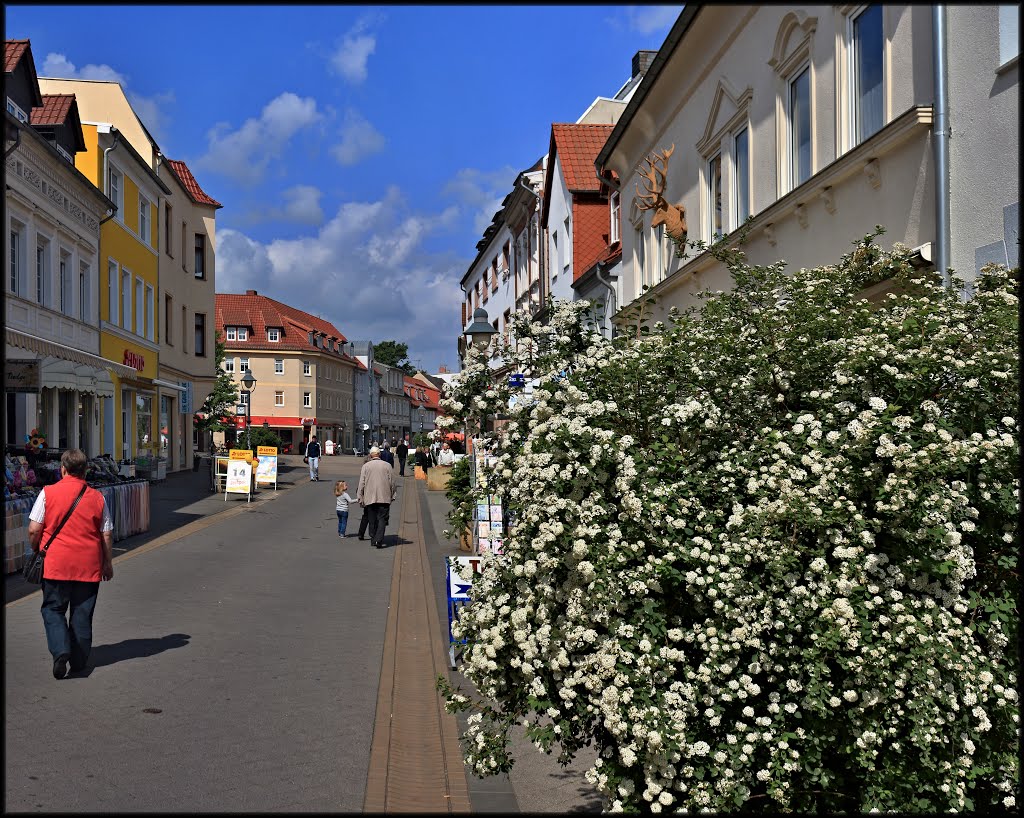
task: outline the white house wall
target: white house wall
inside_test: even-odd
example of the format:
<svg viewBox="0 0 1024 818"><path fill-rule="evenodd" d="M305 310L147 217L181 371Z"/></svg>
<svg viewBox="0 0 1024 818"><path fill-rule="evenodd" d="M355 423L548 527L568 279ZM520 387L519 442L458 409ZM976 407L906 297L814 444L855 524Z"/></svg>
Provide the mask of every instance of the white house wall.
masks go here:
<svg viewBox="0 0 1024 818"><path fill-rule="evenodd" d="M547 229L548 265L550 288L549 293L557 299L573 300L575 296L572 286L572 257L573 247L572 234L571 195L567 187L562 168L561 157L556 155L552 176L552 190L547 192L550 197L548 208ZM555 249L554 236L557 231L559 251ZM565 229L565 218L569 218L569 233Z"/></svg>
<svg viewBox="0 0 1024 818"><path fill-rule="evenodd" d="M884 113L882 130L858 145L849 145L842 88L847 14L857 7L809 6L704 6L611 151L607 166L617 171L622 181L623 298L628 303L639 295L634 231L629 218L642 161L651 151L676 146L667 170L666 199L685 205L690 239L710 238L710 211L706 197L707 158L717 144L727 157L729 135L744 123L748 125L752 224L745 249L752 264L784 259L794 268L832 263L849 250L851 242L881 224L888 230L880 241L886 247L899 240L913 248L935 240L935 185L931 123L932 87L931 6L883 6L884 56ZM982 14L974 7L950 7L950 41L959 57L950 56L950 100L959 100L952 113L953 177L960 179L950 198L954 225L952 263L965 278L974 275L976 247L1004 240L1005 207L1016 207L1018 167L1017 67L1008 75L996 75L994 58L976 56L998 52L994 7ZM788 79L802 62L801 50L811 65L811 177L791 192L784 181L786 165L784 107ZM691 305L700 289L727 289L732 283L723 267L706 255L670 265L668 279L654 288L661 298L653 317L662 318L669 307ZM724 228L731 231L732 171L726 161L722 172ZM650 212L642 214L645 235L650 237Z"/></svg>

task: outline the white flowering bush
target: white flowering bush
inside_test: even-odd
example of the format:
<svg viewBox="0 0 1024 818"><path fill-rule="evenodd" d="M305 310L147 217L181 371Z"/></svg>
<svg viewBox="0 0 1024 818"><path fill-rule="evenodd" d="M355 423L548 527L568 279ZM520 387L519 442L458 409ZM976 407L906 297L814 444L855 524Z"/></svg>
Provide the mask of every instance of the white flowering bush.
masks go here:
<svg viewBox="0 0 1024 818"><path fill-rule="evenodd" d="M451 711L474 708L464 740L466 762L479 775L510 769L509 728L521 721L538 747L568 762L579 748L595 742L600 755L588 775L612 811L1012 811L1019 785L1017 664L1018 368L1018 283L1004 268L985 268L969 301L913 269L903 246L882 252L872 235L834 266L786 274L783 265L747 267L739 253L724 253L736 286L645 334L607 341L589 331L584 304L553 303L548 326L520 325L502 359L538 383L509 410L504 383L480 384L486 362L474 357L443 403L454 419L468 407L512 416L497 438L498 462L489 482L515 516L503 557L488 558L455 630L469 640L463 671L477 688L472 698L440 681ZM875 305L857 296L866 284L892 277L898 290Z"/></svg>

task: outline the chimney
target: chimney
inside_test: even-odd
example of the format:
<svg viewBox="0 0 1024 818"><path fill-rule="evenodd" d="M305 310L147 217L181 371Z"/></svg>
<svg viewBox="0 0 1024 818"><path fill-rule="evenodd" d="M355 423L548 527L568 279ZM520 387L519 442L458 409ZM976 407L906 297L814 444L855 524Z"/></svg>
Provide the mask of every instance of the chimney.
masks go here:
<svg viewBox="0 0 1024 818"><path fill-rule="evenodd" d="M447 369L445 365L441 364L438 369L438 374L447 374Z"/></svg>
<svg viewBox="0 0 1024 818"><path fill-rule="evenodd" d="M258 295L257 291L253 289L250 289L246 291L246 295L250 296L254 296Z"/></svg>
<svg viewBox="0 0 1024 818"><path fill-rule="evenodd" d="M631 77L635 78L646 73L658 52L654 50L640 50L632 57L631 70Z"/></svg>

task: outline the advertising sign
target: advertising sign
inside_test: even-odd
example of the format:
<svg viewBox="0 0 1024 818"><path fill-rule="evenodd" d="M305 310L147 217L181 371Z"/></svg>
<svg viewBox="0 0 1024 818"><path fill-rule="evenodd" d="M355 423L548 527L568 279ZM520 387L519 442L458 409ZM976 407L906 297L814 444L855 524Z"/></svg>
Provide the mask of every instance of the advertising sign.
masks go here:
<svg viewBox="0 0 1024 818"><path fill-rule="evenodd" d="M447 580L449 647L449 654L450 666L455 670L457 645L464 644L466 640L457 640L452 633L452 624L458 617L461 606L469 602L472 585L472 579L468 580L462 578L461 573L470 573L464 570L468 567L472 573L480 573L482 560L479 556L450 556L446 558Z"/></svg>
<svg viewBox="0 0 1024 818"><path fill-rule="evenodd" d="M251 465L252 461L252 451L247 449L231 449L229 452L229 460L243 460Z"/></svg>
<svg viewBox="0 0 1024 818"><path fill-rule="evenodd" d="M40 361L33 359L6 359L5 364L5 392L26 393L38 393L41 388L41 378Z"/></svg>
<svg viewBox="0 0 1024 818"><path fill-rule="evenodd" d="M247 503L251 497L251 491L252 469L251 464L243 460L229 459L227 475L225 486L225 502L229 493L247 494Z"/></svg>
<svg viewBox="0 0 1024 818"><path fill-rule="evenodd" d="M276 492L277 484L277 466L278 460L276 447L259 446L257 449L257 456L256 475L255 479L257 486L261 484L273 484Z"/></svg>

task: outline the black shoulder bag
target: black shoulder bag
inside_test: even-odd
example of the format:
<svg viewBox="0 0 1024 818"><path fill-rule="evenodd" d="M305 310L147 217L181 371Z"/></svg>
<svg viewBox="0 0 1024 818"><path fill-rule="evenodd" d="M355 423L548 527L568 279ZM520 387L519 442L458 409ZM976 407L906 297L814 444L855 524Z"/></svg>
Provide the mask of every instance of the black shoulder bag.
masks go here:
<svg viewBox="0 0 1024 818"><path fill-rule="evenodd" d="M38 585L42 582L45 555L50 545L59 533L74 511L85 492L88 486L84 484L82 489L64 518L50 536L45 546L34 553L25 564L22 571L24 579L29 583Z"/></svg>

